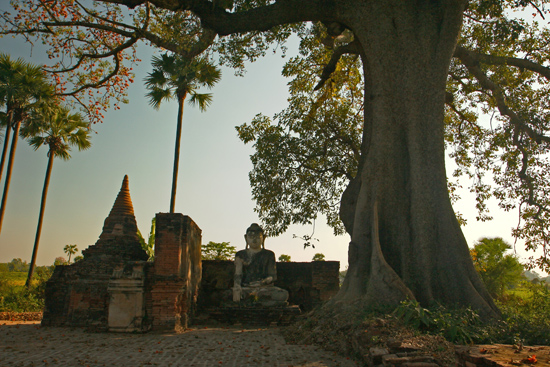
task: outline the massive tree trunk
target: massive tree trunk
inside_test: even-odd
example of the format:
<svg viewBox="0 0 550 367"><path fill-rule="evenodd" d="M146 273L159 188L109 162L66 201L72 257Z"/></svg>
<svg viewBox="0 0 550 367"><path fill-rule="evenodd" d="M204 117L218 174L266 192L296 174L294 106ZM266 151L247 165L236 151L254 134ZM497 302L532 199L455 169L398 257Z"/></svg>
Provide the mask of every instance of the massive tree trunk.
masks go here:
<svg viewBox="0 0 550 367"><path fill-rule="evenodd" d="M473 266L466 243L451 205L446 184L444 141L444 108L446 79L449 65L460 29L465 1L353 1L354 11L349 10L343 23L352 28L363 49L362 57L365 79L365 127L363 136L362 157L357 175L343 195L341 216L351 236L348 274L336 300L363 299L367 304L393 306L403 299L415 297L423 306L438 302L472 306L486 316L494 315L497 311Z"/></svg>

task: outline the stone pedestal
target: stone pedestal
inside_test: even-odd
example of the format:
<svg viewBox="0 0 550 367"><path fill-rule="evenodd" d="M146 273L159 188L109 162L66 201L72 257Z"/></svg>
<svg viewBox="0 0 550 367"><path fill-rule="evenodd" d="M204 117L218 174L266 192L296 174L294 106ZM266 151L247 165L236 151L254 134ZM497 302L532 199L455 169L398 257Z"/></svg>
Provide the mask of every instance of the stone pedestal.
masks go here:
<svg viewBox="0 0 550 367"><path fill-rule="evenodd" d="M300 315L301 313L299 306L267 307L248 307L236 306L234 307L222 307L209 310L209 317L225 324L242 324L248 326L272 326L270 325L286 326L292 323L296 317Z"/></svg>
<svg viewBox="0 0 550 367"><path fill-rule="evenodd" d="M108 325L109 331L120 332L141 332L148 327L144 323L145 308L144 297L144 277L143 264L133 264L129 270L129 274L125 274L124 267L120 267L115 270L108 286L108 291L110 297L108 315Z"/></svg>

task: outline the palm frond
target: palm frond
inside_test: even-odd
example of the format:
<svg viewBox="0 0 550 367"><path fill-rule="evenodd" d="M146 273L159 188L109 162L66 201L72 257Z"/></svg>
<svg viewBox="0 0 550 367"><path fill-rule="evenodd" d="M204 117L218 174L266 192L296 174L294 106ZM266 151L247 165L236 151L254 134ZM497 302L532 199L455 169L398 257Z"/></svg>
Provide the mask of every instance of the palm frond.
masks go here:
<svg viewBox="0 0 550 367"><path fill-rule="evenodd" d="M192 96L189 98L189 102L193 105L194 105L198 106L201 112L205 112L208 106L212 103L213 97L211 93L195 93L190 95Z"/></svg>
<svg viewBox="0 0 550 367"><path fill-rule="evenodd" d="M153 108L158 109L159 109L162 102L162 101L166 100L167 101L173 98L174 98L174 96L171 89L167 88L165 89L157 87L153 88L152 87L146 95L149 101L149 103Z"/></svg>

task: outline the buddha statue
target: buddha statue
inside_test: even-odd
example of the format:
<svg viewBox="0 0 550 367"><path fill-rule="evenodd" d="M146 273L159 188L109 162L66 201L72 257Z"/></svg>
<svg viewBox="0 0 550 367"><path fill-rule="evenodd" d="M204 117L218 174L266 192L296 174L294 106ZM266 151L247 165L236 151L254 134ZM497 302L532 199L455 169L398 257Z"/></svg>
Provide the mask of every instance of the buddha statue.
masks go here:
<svg viewBox="0 0 550 367"><path fill-rule="evenodd" d="M275 254L271 251L265 249L265 236L262 228L258 224L254 223L247 230L245 236L246 246L245 250L238 251L235 256L235 270L233 292L233 301L237 302L248 299L253 299L255 303L266 307L283 306L287 305L288 293L286 290L276 287L273 284L277 277Z"/></svg>

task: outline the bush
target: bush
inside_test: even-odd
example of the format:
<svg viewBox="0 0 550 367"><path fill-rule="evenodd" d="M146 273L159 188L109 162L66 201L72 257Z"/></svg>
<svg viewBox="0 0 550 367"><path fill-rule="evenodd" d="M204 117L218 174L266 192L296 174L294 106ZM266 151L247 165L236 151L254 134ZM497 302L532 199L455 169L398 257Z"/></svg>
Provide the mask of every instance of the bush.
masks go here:
<svg viewBox="0 0 550 367"><path fill-rule="evenodd" d="M9 273L0 273L0 312L38 312L43 310L44 304L44 299L45 285L47 281L51 276L53 269L49 267L37 267L35 273L34 280L32 286L28 289L23 285L18 284L9 278Z"/></svg>
<svg viewBox="0 0 550 367"><path fill-rule="evenodd" d="M528 295L527 297L511 296L497 303L502 312L502 321L493 326L494 339L501 343L512 344L520 341L527 345L550 345L550 290L542 284L533 284L525 281L524 286Z"/></svg>
<svg viewBox="0 0 550 367"><path fill-rule="evenodd" d="M498 301L497 304L502 312L502 318L487 323L483 323L476 312L468 308L447 308L439 305L428 309L421 306L415 301L405 301L394 311L394 315L410 327L424 333L441 335L452 343L467 344L471 343L480 344L498 343L505 344L516 344L521 343L527 345L550 345L550 290L543 285L524 282L529 297L509 296L504 300Z"/></svg>
<svg viewBox="0 0 550 367"><path fill-rule="evenodd" d="M481 320L476 312L469 308L448 308L438 305L430 309L423 308L417 301L404 301L400 305L393 313L407 325L413 328L426 333L440 335L452 343L467 344L475 342L482 339L483 332Z"/></svg>

